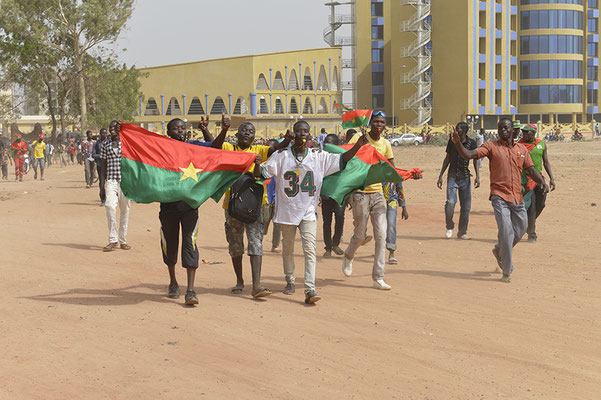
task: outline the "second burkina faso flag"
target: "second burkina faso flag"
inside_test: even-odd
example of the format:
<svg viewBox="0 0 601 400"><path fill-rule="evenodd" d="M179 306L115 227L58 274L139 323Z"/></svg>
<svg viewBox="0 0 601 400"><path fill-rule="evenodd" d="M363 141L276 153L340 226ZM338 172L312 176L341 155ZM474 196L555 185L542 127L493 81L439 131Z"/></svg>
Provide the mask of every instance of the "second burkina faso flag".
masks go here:
<svg viewBox="0 0 601 400"><path fill-rule="evenodd" d="M342 117L342 126L344 129L355 128L368 125L373 110L362 110L360 109L356 110L337 103L334 104L334 105L346 111Z"/></svg>
<svg viewBox="0 0 601 400"><path fill-rule="evenodd" d="M218 201L232 184L250 167L257 155L253 153L235 152L198 146L186 143L148 131L136 125L123 123L120 134L122 146L122 158L121 162L122 172L121 189L126 197L139 203L186 201L191 207L197 208L209 198Z"/></svg>
<svg viewBox="0 0 601 400"><path fill-rule="evenodd" d="M367 145L363 145L356 154L346 165L344 169L332 175L325 177L323 183L321 193L322 194L333 199L341 205L347 197L355 191L363 189L372 184L384 182L393 182L397 183L414 178L416 173L421 173L421 169L415 168L408 170L404 170L396 168L382 155L372 146ZM333 153L343 153L354 146L351 144L340 146L329 144L324 144L324 150Z"/></svg>

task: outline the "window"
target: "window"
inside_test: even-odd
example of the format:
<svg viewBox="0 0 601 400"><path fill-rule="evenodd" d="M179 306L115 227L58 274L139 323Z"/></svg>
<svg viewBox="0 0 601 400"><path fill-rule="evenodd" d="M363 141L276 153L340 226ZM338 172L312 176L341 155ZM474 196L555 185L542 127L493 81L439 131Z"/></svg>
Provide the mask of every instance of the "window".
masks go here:
<svg viewBox="0 0 601 400"><path fill-rule="evenodd" d="M583 4L583 0L521 0L520 4L523 5L544 4L574 4L581 5ZM592 1L596 2L598 0L589 0L589 8Z"/></svg>
<svg viewBox="0 0 601 400"><path fill-rule="evenodd" d="M383 15L383 3L372 3L371 5L371 9L372 17L382 17Z"/></svg>
<svg viewBox="0 0 601 400"><path fill-rule="evenodd" d="M520 66L520 79L582 79L582 61L572 60L533 60L531 61L521 61Z"/></svg>
<svg viewBox="0 0 601 400"><path fill-rule="evenodd" d="M594 89L588 89L587 92L587 102L590 104L596 104L597 102L598 95L598 91Z"/></svg>
<svg viewBox="0 0 601 400"><path fill-rule="evenodd" d="M372 49L372 62L383 62L383 49Z"/></svg>
<svg viewBox="0 0 601 400"><path fill-rule="evenodd" d="M587 48L588 56L591 57L597 57L598 53L598 48L597 43L589 43L587 44Z"/></svg>
<svg viewBox="0 0 601 400"><path fill-rule="evenodd" d="M378 25L376 26L372 26L372 39L375 40L382 40L384 37L384 33L383 26Z"/></svg>
<svg viewBox="0 0 601 400"><path fill-rule="evenodd" d="M583 25L583 14L581 11L571 10L532 10L530 11L522 11L520 17L521 29L582 29Z"/></svg>
<svg viewBox="0 0 601 400"><path fill-rule="evenodd" d="M536 86L520 86L520 100L521 104L574 104L581 103L581 85L538 85Z"/></svg>
<svg viewBox="0 0 601 400"><path fill-rule="evenodd" d="M376 109L379 108L384 108L384 100L385 96L382 94L373 94L372 97L372 108Z"/></svg>
<svg viewBox="0 0 601 400"><path fill-rule="evenodd" d="M595 18L589 18L588 21L588 31L594 33L598 31L597 26L597 19Z"/></svg>
<svg viewBox="0 0 601 400"><path fill-rule="evenodd" d="M598 8L598 0L588 0L588 8Z"/></svg>
<svg viewBox="0 0 601 400"><path fill-rule="evenodd" d="M596 66L588 66L587 69L587 79L593 81L597 81L598 73L598 67Z"/></svg>
<svg viewBox="0 0 601 400"><path fill-rule="evenodd" d="M372 72L372 85L384 85L384 72Z"/></svg>
<svg viewBox="0 0 601 400"><path fill-rule="evenodd" d="M521 54L542 54L557 53L578 54L582 54L582 36L568 35L534 35L530 36L521 36L520 49Z"/></svg>

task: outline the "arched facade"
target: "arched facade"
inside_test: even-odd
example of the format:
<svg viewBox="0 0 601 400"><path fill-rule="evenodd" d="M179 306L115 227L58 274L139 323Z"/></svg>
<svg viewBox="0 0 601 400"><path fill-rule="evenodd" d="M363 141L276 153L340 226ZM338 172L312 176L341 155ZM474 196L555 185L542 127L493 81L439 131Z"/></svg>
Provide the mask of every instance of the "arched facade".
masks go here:
<svg viewBox="0 0 601 400"><path fill-rule="evenodd" d="M320 100L317 113L320 114L328 114L328 106L325 98L322 97Z"/></svg>
<svg viewBox="0 0 601 400"><path fill-rule="evenodd" d="M319 71L319 73L317 83L316 90L324 91L328 91L328 81L326 72L325 67L321 64Z"/></svg>
<svg viewBox="0 0 601 400"><path fill-rule="evenodd" d="M228 111L224 102L222 98L218 96L217 96L214 101L211 109L210 114L217 114L228 113Z"/></svg>
<svg viewBox="0 0 601 400"><path fill-rule="evenodd" d="M259 108L258 113L261 114L269 114L269 107L267 102L265 98L262 96L259 100Z"/></svg>
<svg viewBox="0 0 601 400"><path fill-rule="evenodd" d="M295 97L292 97L290 101L289 113L292 114L298 114L299 112L298 104Z"/></svg>
<svg viewBox="0 0 601 400"><path fill-rule="evenodd" d="M303 76L303 83L302 90L313 90L313 82L311 76L311 71L309 67L305 67L305 72Z"/></svg>
<svg viewBox="0 0 601 400"><path fill-rule="evenodd" d="M166 115L182 115L182 112L178 101L175 97L171 97L167 108Z"/></svg>
<svg viewBox="0 0 601 400"><path fill-rule="evenodd" d="M272 86L272 90L285 90L285 86L284 81L282 77L282 75L280 71L277 71L275 75L274 80Z"/></svg>
<svg viewBox="0 0 601 400"><path fill-rule="evenodd" d="M294 91L299 90L299 86L297 74L295 69L291 69L290 74L288 89L289 90Z"/></svg>
<svg viewBox="0 0 601 400"><path fill-rule="evenodd" d="M330 90L333 91L338 91L338 71L337 67L334 67L333 70L331 81L331 85Z"/></svg>
<svg viewBox="0 0 601 400"><path fill-rule="evenodd" d="M274 114L284 114L285 112L283 104L279 96L275 99L274 112Z"/></svg>
<svg viewBox="0 0 601 400"><path fill-rule="evenodd" d="M144 116L151 116L160 115L161 113L154 98L150 97L147 102L144 113Z"/></svg>
<svg viewBox="0 0 601 400"><path fill-rule="evenodd" d="M260 73L257 80L256 90L269 90L269 85L263 73Z"/></svg>
<svg viewBox="0 0 601 400"><path fill-rule="evenodd" d="M193 97L188 110L188 114L191 115L204 115L205 113L204 109L200 100L199 97Z"/></svg>
<svg viewBox="0 0 601 400"><path fill-rule="evenodd" d="M313 114L313 109L310 98L308 96L305 100L303 108L303 114Z"/></svg>
<svg viewBox="0 0 601 400"><path fill-rule="evenodd" d="M249 110L247 105L246 100L244 97L240 96L237 100L234 107L233 114L249 114Z"/></svg>

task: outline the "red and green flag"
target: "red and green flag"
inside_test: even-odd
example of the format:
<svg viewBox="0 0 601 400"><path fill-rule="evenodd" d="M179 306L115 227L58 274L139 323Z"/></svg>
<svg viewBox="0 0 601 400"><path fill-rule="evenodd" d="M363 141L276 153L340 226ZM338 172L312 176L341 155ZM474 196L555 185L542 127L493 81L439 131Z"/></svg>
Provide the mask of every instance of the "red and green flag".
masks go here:
<svg viewBox="0 0 601 400"><path fill-rule="evenodd" d="M323 182L321 194L329 197L342 204L347 197L355 191L360 190L372 184L384 182L393 182L397 183L405 180L412 179L416 173L421 173L420 169L404 170L395 168L391 163L372 146L366 145L360 148L356 155L346 165L345 169L335 174L325 177ZM324 150L333 153L343 153L353 147L353 144L338 146L330 144L324 144Z"/></svg>
<svg viewBox="0 0 601 400"><path fill-rule="evenodd" d="M362 110L360 109L356 110L345 106L338 103L335 103L334 105L346 111L342 117L343 121L342 126L345 129L351 128L355 128L369 125L369 121L373 110Z"/></svg>
<svg viewBox="0 0 601 400"><path fill-rule="evenodd" d="M151 132L132 124L122 124L121 133L122 153L121 166L122 172L121 189L126 197L139 203L166 202L184 201L196 209L210 197L217 202L227 190L249 168L256 158L256 153L236 152L198 146L182 142Z"/></svg>

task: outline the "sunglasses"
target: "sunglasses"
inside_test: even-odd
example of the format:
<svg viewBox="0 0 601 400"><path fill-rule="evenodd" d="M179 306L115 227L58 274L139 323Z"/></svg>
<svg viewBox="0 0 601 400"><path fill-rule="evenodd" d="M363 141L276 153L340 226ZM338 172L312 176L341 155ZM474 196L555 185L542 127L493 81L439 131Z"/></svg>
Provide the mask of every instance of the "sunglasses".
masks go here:
<svg viewBox="0 0 601 400"><path fill-rule="evenodd" d="M379 116L386 117L386 114L382 111L374 111L372 114L372 116Z"/></svg>

